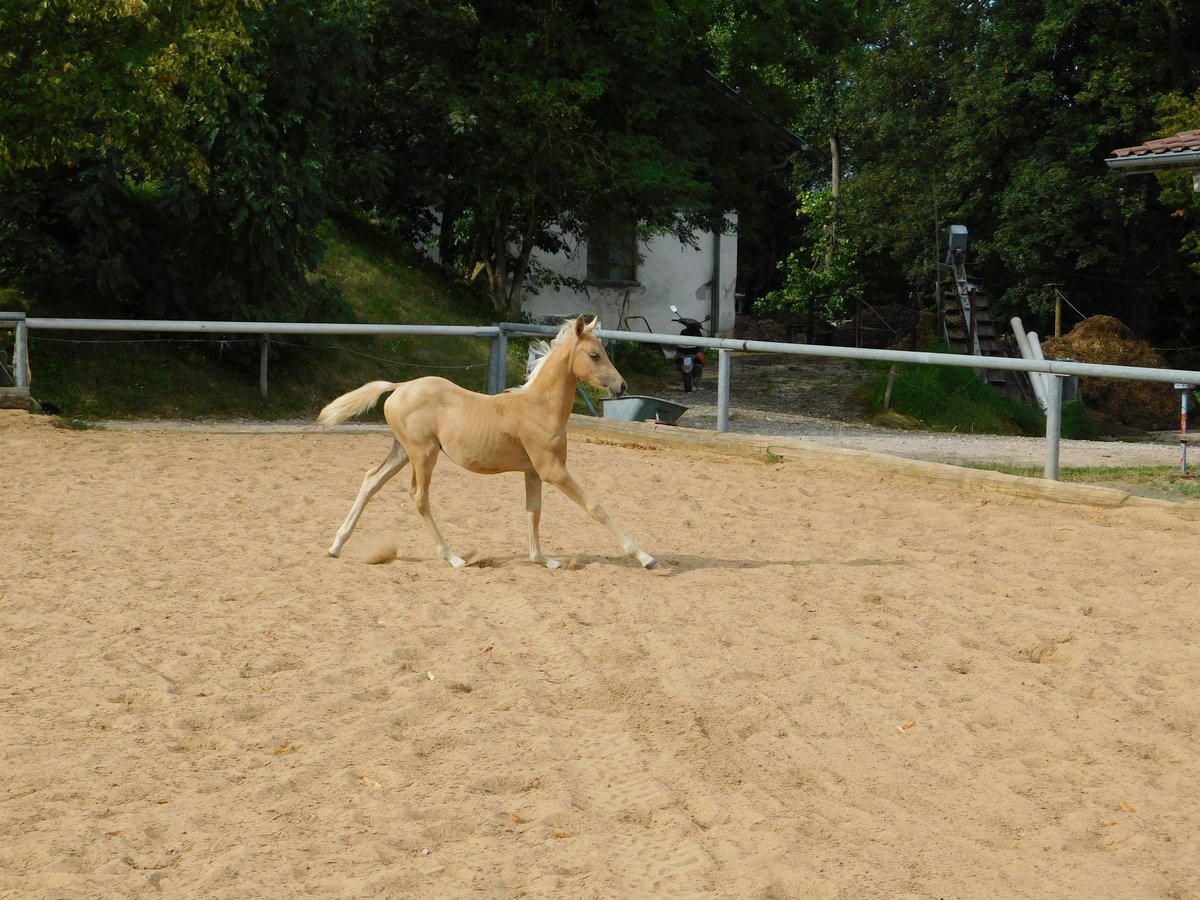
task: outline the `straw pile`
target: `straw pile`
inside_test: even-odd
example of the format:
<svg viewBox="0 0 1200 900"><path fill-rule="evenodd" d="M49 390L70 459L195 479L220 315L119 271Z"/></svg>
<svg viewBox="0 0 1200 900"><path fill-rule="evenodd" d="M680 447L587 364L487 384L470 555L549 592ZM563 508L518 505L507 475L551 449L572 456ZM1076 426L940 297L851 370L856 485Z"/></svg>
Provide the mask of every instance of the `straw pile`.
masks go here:
<svg viewBox="0 0 1200 900"><path fill-rule="evenodd" d="M1115 434L1137 430L1143 431L1167 429L1178 423L1178 398L1172 386L1167 384L1104 378L1082 378L1081 397L1102 431ZM1083 320L1066 336L1046 340L1042 348L1046 357L1098 364L1161 368L1167 367L1166 361L1146 342L1131 337L1128 327L1114 317L1099 315Z"/></svg>

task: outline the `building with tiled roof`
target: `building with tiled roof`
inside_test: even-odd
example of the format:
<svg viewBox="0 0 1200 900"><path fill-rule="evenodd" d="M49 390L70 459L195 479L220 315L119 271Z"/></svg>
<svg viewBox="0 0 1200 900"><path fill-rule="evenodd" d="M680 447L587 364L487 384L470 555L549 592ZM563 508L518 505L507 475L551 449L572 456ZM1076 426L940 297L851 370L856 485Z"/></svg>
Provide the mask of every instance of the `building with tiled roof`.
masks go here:
<svg viewBox="0 0 1200 900"><path fill-rule="evenodd" d="M1194 188L1200 192L1200 129L1181 132L1170 137L1152 140L1137 146L1117 149L1105 161L1109 167L1128 174L1176 171L1192 171Z"/></svg>

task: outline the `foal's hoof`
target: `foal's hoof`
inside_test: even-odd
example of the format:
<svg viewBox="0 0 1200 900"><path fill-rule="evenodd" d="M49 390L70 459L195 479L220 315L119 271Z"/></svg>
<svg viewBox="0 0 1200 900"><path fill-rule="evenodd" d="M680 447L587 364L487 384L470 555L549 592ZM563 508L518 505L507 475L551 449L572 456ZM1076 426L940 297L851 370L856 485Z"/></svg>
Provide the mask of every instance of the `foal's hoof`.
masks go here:
<svg viewBox="0 0 1200 900"><path fill-rule="evenodd" d="M466 561L462 558L452 554L447 557L447 560L453 568L462 568L467 565Z"/></svg>
<svg viewBox="0 0 1200 900"><path fill-rule="evenodd" d="M656 559L643 552L639 552L637 557L642 566L647 569L655 567L657 563Z"/></svg>

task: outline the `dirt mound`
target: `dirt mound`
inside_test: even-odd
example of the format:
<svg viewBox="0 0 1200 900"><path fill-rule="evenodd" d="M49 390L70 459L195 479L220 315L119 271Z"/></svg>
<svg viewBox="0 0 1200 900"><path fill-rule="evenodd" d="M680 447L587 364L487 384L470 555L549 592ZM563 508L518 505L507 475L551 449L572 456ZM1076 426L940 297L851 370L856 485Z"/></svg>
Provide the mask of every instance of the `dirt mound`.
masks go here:
<svg viewBox="0 0 1200 900"><path fill-rule="evenodd" d="M911 334L914 323L913 310L908 305L863 306L858 321L852 308L846 318L836 321L831 321L818 317L812 322L814 344L880 349L895 345L911 350ZM806 310L781 309L764 316L737 316L734 335L737 339L782 342L808 342L809 321Z"/></svg>
<svg viewBox="0 0 1200 900"><path fill-rule="evenodd" d="M758 341L789 342L793 341L792 325L790 321L768 317L737 316L734 335L737 339Z"/></svg>
<svg viewBox="0 0 1200 900"><path fill-rule="evenodd" d="M1092 413L1101 429L1110 433L1167 429L1178 423L1178 395L1170 384L1103 378L1082 378L1081 383L1082 401ZM1046 340L1042 348L1046 357L1098 364L1160 368L1167 368L1166 360L1145 341L1131 337L1129 328L1117 319L1107 316L1094 316L1081 322L1066 336Z"/></svg>

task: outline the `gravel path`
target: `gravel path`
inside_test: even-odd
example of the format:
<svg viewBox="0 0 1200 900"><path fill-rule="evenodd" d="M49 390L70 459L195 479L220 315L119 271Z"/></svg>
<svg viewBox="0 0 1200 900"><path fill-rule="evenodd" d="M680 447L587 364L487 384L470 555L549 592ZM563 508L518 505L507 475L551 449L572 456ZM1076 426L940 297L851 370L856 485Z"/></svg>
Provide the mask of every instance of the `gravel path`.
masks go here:
<svg viewBox="0 0 1200 900"><path fill-rule="evenodd" d="M1043 437L1009 436L900 431L815 417L762 412L731 407L730 430L737 433L788 436L827 445L887 453L909 458L948 463L983 462L1022 466L1044 466L1047 445ZM1172 465L1180 461L1179 435L1157 434L1138 442L1065 440L1060 441L1060 466L1113 466ZM691 407L679 424L688 427L715 429L717 418L716 403L700 403Z"/></svg>
<svg viewBox="0 0 1200 900"><path fill-rule="evenodd" d="M864 422L866 412L856 397L860 383L868 373L851 361L766 354L734 354L730 417L730 432L800 438L821 444L886 453L909 458L948 463L986 463L1041 467L1045 465L1046 445L1044 437L1029 437L908 431L873 426ZM1149 433L1141 440L1084 441L1063 439L1060 443L1060 465L1064 467L1106 467L1179 464L1181 458L1178 432ZM717 429L716 370L712 366L698 388L690 394L669 386L655 395L688 406L678 426L713 430ZM1189 472L1193 456L1200 463L1200 447L1189 447Z"/></svg>
<svg viewBox="0 0 1200 900"><path fill-rule="evenodd" d="M730 431L735 433L791 437L833 446L887 453L908 458L947 463L988 463L1043 468L1047 446L1043 437L1029 437L904 431L865 424L865 410L856 398L860 383L868 373L851 361L766 354L735 354L731 396ZM1060 467L1108 467L1180 464L1180 449L1178 432L1149 433L1141 441L1060 441ZM268 431L301 433L316 430L314 422L300 420L265 422L239 420L159 421L142 422L104 421L99 426L119 430L164 430L238 433ZM717 429L716 370L711 366L697 390L686 394L675 384L656 389L653 395L688 406L678 427L713 430ZM338 430L386 430L383 424L349 424ZM1189 473L1200 460L1200 447L1189 448Z"/></svg>

